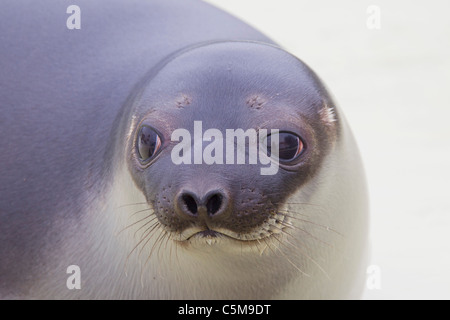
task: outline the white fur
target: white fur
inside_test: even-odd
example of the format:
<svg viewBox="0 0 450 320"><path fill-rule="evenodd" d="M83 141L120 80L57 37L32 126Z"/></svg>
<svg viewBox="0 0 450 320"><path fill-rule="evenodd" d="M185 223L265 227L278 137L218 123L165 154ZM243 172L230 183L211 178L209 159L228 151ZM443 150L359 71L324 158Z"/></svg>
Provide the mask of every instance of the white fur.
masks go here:
<svg viewBox="0 0 450 320"><path fill-rule="evenodd" d="M329 106L325 103L323 107L319 112L321 119L325 124L330 125L334 122L336 122L336 118L334 108Z"/></svg>
<svg viewBox="0 0 450 320"><path fill-rule="evenodd" d="M350 136L345 135L324 162L318 174L287 201L306 204L286 204L281 211L288 210L295 217L285 220L293 227L285 226L284 232L277 235L277 239L253 241L251 245L241 244L229 239L209 241L196 240L182 246L178 245L166 235L162 229L157 228L149 242L134 249L147 228L138 229L152 217L132 225L148 215L150 211L136 212L145 209L147 205L128 205L146 201L133 182L124 162L118 164L114 181L101 198L86 199L86 203L91 203L84 220L67 226L67 234L77 235L67 238L58 252L54 252L51 261L55 261L35 284L30 293L30 297L72 298L207 299L263 299L338 298L357 298L362 289L364 277L364 257L367 240L367 201L365 193L364 176L354 144ZM81 290L70 290L64 285L68 275L64 272L70 264L80 265L82 284Z"/></svg>

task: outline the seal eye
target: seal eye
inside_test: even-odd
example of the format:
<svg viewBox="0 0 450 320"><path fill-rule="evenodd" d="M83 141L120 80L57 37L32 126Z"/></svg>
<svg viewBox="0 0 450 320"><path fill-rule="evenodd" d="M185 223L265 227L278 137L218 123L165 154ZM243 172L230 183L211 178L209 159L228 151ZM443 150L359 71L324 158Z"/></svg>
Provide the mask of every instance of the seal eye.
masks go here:
<svg viewBox="0 0 450 320"><path fill-rule="evenodd" d="M278 156L279 160L289 162L287 161L292 161L299 157L303 150L304 150L304 146L303 142L300 137L295 134L288 132L280 132L277 134L278 138L278 145L279 147L278 152L279 152ZM267 153L270 157L272 146L272 139L271 137L275 134L270 134L272 135L267 136Z"/></svg>
<svg viewBox="0 0 450 320"><path fill-rule="evenodd" d="M161 138L155 130L150 127L146 126L142 126L139 132L137 139L137 148L140 160L144 162L148 161L151 158L157 153L161 146Z"/></svg>

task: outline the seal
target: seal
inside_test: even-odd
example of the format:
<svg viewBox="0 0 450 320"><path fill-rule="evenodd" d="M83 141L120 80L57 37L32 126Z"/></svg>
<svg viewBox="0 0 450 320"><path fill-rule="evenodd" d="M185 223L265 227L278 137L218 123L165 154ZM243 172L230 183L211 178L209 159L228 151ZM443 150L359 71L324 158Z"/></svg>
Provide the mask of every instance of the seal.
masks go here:
<svg viewBox="0 0 450 320"><path fill-rule="evenodd" d="M367 238L367 197L364 173L356 144L345 118L316 74L304 63L246 24L203 2L155 0L130 4L123 1L78 1L82 16L81 30L68 30L61 22L65 12L65 2L9 2L0 14L0 34L4 49L1 54L0 99L3 112L0 122L0 168L0 294L1 298L128 299L308 299L357 298L362 289ZM78 288L69 287L68 266L78 266Z"/></svg>

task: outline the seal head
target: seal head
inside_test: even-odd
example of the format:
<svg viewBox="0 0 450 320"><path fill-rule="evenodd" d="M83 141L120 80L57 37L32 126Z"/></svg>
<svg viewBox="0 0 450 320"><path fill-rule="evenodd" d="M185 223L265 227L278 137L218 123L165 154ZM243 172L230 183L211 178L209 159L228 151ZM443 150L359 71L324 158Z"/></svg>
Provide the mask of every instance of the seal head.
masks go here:
<svg viewBox="0 0 450 320"><path fill-rule="evenodd" d="M288 53L274 46L255 42L218 42L185 50L151 72L131 103L133 117L128 119L128 139L125 152L129 169L135 182L154 211L160 225L173 240L182 243L232 240L240 249L246 242L266 240L283 231L287 225L286 215L281 212L288 197L302 191L302 186L312 179L336 141L339 131L337 117L332 108L334 104L315 74L302 62ZM218 135L224 138L230 130L250 133L249 129L259 134L259 139L272 141L276 136L270 132L277 130L279 153L274 174L261 174L263 165L250 160L252 135L247 135L248 148L243 152L246 161L239 163L236 149L224 148L236 144L236 140L218 141ZM200 155L204 156L213 143L219 143L212 154L214 162L196 158L196 147L200 147ZM186 146L183 163L173 161L174 154L179 155L177 144L182 142ZM172 135L181 129L188 133L189 143Z"/></svg>

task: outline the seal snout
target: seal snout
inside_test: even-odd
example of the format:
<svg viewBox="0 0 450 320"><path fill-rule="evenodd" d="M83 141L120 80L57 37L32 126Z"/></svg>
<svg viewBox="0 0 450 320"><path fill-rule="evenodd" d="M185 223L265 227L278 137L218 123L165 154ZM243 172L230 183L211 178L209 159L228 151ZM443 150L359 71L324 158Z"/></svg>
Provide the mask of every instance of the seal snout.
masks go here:
<svg viewBox="0 0 450 320"><path fill-rule="evenodd" d="M184 220L187 219L196 219L215 218L223 215L227 210L229 199L225 192L221 190L211 190L203 194L189 190L182 190L176 197L176 211L179 217Z"/></svg>

